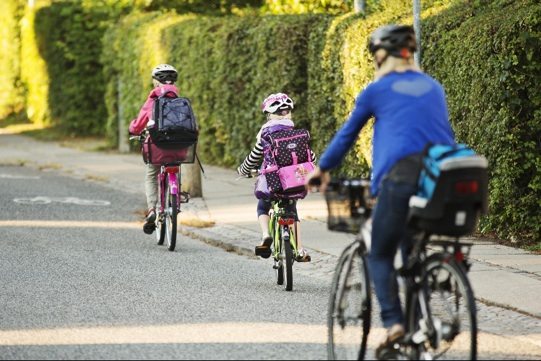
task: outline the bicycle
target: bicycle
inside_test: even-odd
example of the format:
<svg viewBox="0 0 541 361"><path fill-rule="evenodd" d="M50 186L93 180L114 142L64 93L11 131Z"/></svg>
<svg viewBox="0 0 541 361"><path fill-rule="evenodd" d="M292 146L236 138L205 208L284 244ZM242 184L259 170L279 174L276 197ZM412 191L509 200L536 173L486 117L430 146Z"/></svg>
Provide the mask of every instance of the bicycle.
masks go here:
<svg viewBox="0 0 541 361"><path fill-rule="evenodd" d="M477 359L477 323L475 299L467 274L471 266L468 257L473 243L460 241L460 237L472 232L475 228L480 214L486 212L487 190L486 159L479 157L478 162L470 162L468 170L456 168L442 173L437 183L434 195L428 202L415 196L410 199L409 227L414 231L414 243L406 263L396 273L402 279L405 291L405 336L390 346L386 352L380 355L380 359L436 359L444 356L450 359ZM330 183L326 196L329 212L328 226L331 230L358 234L355 240L345 248L338 261L332 284L328 312L328 359L364 359L367 349L367 342L371 324L372 301L367 256L369 252L371 228L370 215L371 211L367 180L341 180Z"/></svg>
<svg viewBox="0 0 541 361"><path fill-rule="evenodd" d="M162 246L166 240L167 248L170 251L174 251L176 246L178 221L178 215L181 210L181 204L189 202L190 197L189 193L181 191L181 163L190 163L190 156L193 164L193 159L195 152L195 146L188 148L179 148L163 150L156 147L151 142L148 134L144 133L139 136L130 136L129 140L137 140L142 144L143 150L143 156L145 163L157 164L160 165L160 170L157 176L159 200L155 225L157 244ZM153 157L153 153L161 153ZM147 154L145 157L145 146Z"/></svg>
<svg viewBox="0 0 541 361"><path fill-rule="evenodd" d="M281 199L272 201L272 208L270 214L269 227L270 233L273 239L272 247L273 267L276 271L278 285L283 285L285 279L285 291L292 291L293 285L293 264L298 253L297 244L295 236L296 235L295 214L290 213L284 208L289 204L294 201Z"/></svg>
<svg viewBox="0 0 541 361"><path fill-rule="evenodd" d="M293 287L293 265L298 254L296 235L296 215L286 209L288 205L291 205L294 200L284 199L271 199L271 209L269 213L269 232L272 238L271 255L273 259L273 269L276 270L277 284L283 286L285 281L285 291L292 291ZM252 178L260 173L254 169L249 175L244 178Z"/></svg>

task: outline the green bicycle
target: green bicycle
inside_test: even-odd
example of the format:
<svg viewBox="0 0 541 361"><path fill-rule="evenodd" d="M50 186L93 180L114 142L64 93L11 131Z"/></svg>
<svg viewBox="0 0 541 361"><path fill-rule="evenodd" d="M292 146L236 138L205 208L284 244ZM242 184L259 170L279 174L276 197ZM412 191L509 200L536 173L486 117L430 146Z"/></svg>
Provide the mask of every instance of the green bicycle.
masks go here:
<svg viewBox="0 0 541 361"><path fill-rule="evenodd" d="M294 200L281 199L272 201L272 208L270 214L269 227L270 233L273 239L272 247L273 267L276 271L278 285L283 285L285 279L285 291L291 291L293 287L293 264L298 253L296 237L296 229L295 214L286 210L286 208Z"/></svg>

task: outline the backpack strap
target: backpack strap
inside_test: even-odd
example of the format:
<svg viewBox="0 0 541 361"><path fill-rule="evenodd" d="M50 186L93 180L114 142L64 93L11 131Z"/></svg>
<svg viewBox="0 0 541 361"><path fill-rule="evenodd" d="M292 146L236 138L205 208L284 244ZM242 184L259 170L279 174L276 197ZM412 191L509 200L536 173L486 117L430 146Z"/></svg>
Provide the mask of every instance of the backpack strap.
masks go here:
<svg viewBox="0 0 541 361"><path fill-rule="evenodd" d="M164 97L171 98L178 98L178 96L175 92L170 90L171 91L168 91L158 97L159 98L166 98ZM172 93L173 97L167 95Z"/></svg>

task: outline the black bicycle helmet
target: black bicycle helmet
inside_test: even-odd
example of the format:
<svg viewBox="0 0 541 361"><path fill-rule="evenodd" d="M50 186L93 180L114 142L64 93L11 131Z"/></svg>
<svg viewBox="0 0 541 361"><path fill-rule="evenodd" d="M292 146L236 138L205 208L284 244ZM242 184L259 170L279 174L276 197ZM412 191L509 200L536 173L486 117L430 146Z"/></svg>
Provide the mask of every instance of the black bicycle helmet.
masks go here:
<svg viewBox="0 0 541 361"><path fill-rule="evenodd" d="M387 51L389 55L397 57L406 57L404 50L405 49L412 53L416 52L417 46L415 32L412 26L390 24L392 25L386 25L378 28L371 34L369 42L369 50L372 55L379 49L383 48Z"/></svg>
<svg viewBox="0 0 541 361"><path fill-rule="evenodd" d="M168 64L161 64L157 66L152 70L152 78L164 84L169 83L175 83L178 77L178 73L176 69L172 66Z"/></svg>

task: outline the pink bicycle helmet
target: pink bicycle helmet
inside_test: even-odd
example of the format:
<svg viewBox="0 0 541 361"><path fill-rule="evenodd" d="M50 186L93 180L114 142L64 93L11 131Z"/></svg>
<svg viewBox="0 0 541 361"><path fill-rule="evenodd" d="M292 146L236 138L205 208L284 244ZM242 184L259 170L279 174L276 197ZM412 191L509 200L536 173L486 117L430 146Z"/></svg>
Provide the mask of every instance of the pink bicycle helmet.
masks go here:
<svg viewBox="0 0 541 361"><path fill-rule="evenodd" d="M286 93L275 93L277 94L272 94L267 97L263 102L261 106L263 113L268 113L273 114L280 110L291 110L295 107L293 101Z"/></svg>

